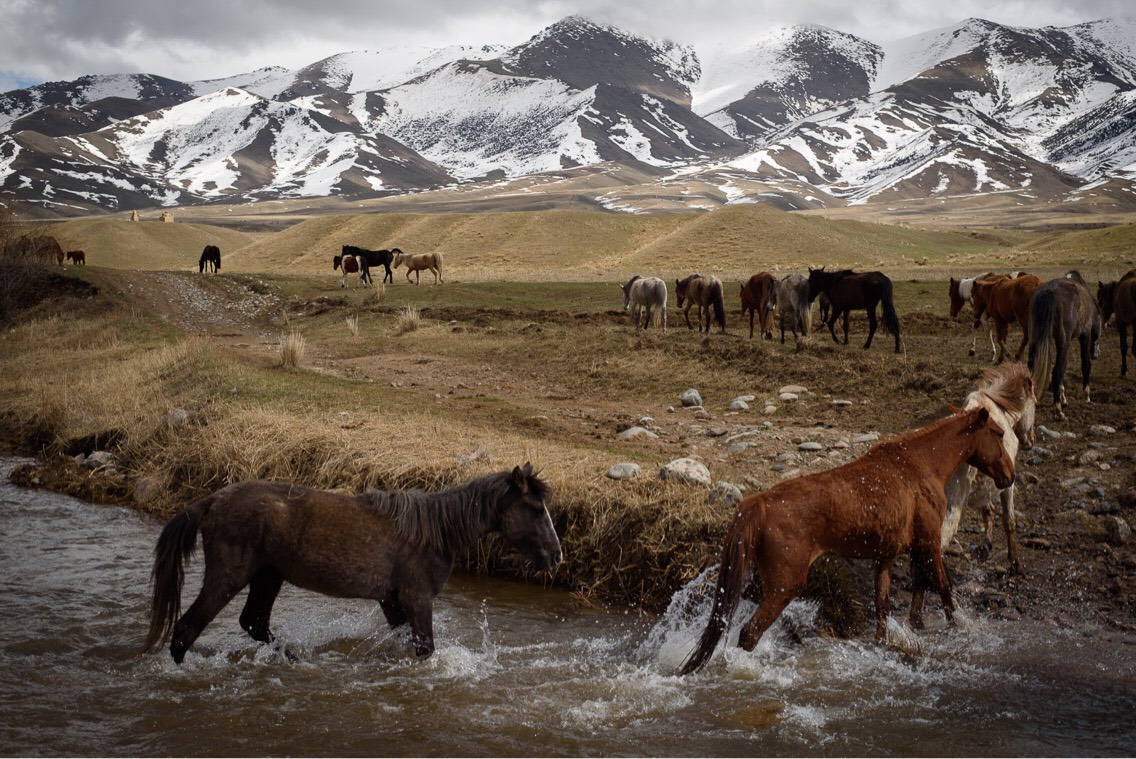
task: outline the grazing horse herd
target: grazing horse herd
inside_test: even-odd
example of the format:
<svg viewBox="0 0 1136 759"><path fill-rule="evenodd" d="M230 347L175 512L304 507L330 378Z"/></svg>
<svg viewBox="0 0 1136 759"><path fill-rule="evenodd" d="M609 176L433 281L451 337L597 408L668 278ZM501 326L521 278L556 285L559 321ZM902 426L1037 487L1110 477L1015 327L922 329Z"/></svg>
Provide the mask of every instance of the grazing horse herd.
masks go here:
<svg viewBox="0 0 1136 759"><path fill-rule="evenodd" d="M890 605L891 566L900 555L910 555L912 582L911 627L922 628L925 592L937 593L948 621L955 610L942 552L956 533L963 508L985 505L987 535L992 534L996 499L1000 500L1011 573L1021 572L1015 538L1014 483L1016 453L1033 447L1038 388L1050 391L1058 417L1068 404L1063 379L1070 343L1079 343L1084 396L1089 401L1089 377L1103 325L1115 314L1121 345L1121 376L1127 374L1128 327L1136 325L1136 273L1134 269L1116 282L1099 283L1096 299L1076 270L1046 282L1027 274L988 274L949 283L951 317L971 302L977 330L984 318L994 325L993 360L1003 362L1010 325L1017 323L1023 332L1015 360L1028 349L1028 367L1015 363L984 371L979 387L949 416L880 444L846 465L790 480L745 498L737 507L721 548L718 576L705 629L681 668L682 675L698 671L711 659L741 602L760 588L760 604L742 628L737 645L750 651L805 585L811 564L825 553L872 562L875 577L876 640L884 641ZM239 623L255 640L269 645L276 640L269 626L272 605L284 581L328 594L376 600L392 628L408 623L415 654L425 657L434 650L430 600L442 589L457 557L487 533L496 532L540 569L549 571L561 560L560 545L547 509L548 489L528 464L437 493L372 490L358 496L319 491L288 483L238 482L190 505L168 523L156 545L149 649L169 638L172 657L180 663L200 632L242 588L250 588ZM798 339L811 332L811 303L822 298L822 319L836 343L836 320L842 320L844 345L848 343L849 311L868 312L867 350L878 326L876 308L882 305L882 324L901 352L900 322L894 306L891 280L882 273L809 269L809 275L756 273L741 288L742 315L749 313L751 340L756 317L761 337L772 340L775 314L780 316L781 342L788 330ZM726 331L723 287L719 278L696 273L674 282L679 305L690 330L689 310L696 307L699 332ZM382 264L393 283L391 268L406 263L408 275L429 269L441 283L441 255L366 250L345 245L333 266L370 283L369 267ZM638 330L667 325L667 283L660 278L635 276L622 286L623 303ZM206 567L201 594L184 615L179 612L184 560L193 552L198 530L202 535Z"/></svg>

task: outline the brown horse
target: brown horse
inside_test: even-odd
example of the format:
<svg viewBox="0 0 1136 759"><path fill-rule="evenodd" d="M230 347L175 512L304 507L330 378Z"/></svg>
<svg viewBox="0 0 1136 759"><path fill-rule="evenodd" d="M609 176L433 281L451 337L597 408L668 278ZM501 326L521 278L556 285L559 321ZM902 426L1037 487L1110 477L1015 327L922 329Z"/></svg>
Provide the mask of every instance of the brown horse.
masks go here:
<svg viewBox="0 0 1136 759"><path fill-rule="evenodd" d="M768 304L769 294L776 279L771 273L763 271L751 276L747 282L741 286L740 296L742 307L742 318L749 312L749 339L753 338L755 312L758 317L762 339L773 339L773 313Z"/></svg>
<svg viewBox="0 0 1136 759"><path fill-rule="evenodd" d="M1102 326L1107 323L1110 317L1115 313L1116 317L1116 327L1119 334L1121 362L1120 377L1127 375L1127 356L1130 350L1128 339L1128 327L1136 327L1136 270L1130 270L1117 282L1106 283L1098 282L1097 302L1102 314ZM1132 342L1136 348L1136 339Z"/></svg>
<svg viewBox="0 0 1136 759"><path fill-rule="evenodd" d="M316 490L293 484L253 481L233 484L189 505L164 527L155 549L151 619L145 650L156 648L172 631L170 653L178 664L208 623L247 585L250 590L238 622L254 640L269 644L275 640L269 626L271 609L284 581L329 596L377 600L391 628L409 623L417 656L424 657L433 653L432 600L443 588L457 558L489 533L500 533L506 546L516 549L541 570L549 570L561 561L561 548L545 504L549 490L527 464L438 492L373 490L354 495ZM206 570L200 594L185 615L179 618L184 559L194 551L198 529L202 534Z"/></svg>
<svg viewBox="0 0 1136 759"><path fill-rule="evenodd" d="M914 593L910 615L912 627L921 628L923 596L929 586L940 594L948 620L954 612L949 580L942 562L939 533L947 505L944 484L965 461L994 479L999 488L1007 486L1014 477L1014 463L1003 445L1003 429L991 419L989 411L982 407L953 415L879 445L855 461L830 470L784 482L741 501L725 538L710 618L698 644L682 666L682 675L698 670L709 660L750 582L751 573L756 574L763 596L759 607L742 630L738 646L751 651L765 631L806 584L811 564L824 553L872 561L875 570L876 640L883 642L889 609L890 567L900 553L910 550Z"/></svg>
<svg viewBox="0 0 1136 759"><path fill-rule="evenodd" d="M714 321L718 324L720 333L725 333L725 311L722 282L716 277L695 273L681 280L676 280L676 296L679 308L684 308L684 316L689 329L694 329L689 320L689 311L693 306L697 306L698 326L699 332L703 332L703 316L705 312L705 333L710 334L711 316L712 311Z"/></svg>
<svg viewBox="0 0 1136 759"><path fill-rule="evenodd" d="M957 280L953 277L949 279L948 294L950 305L950 318L957 318L963 307L969 303L973 306L973 287L975 282L979 280L987 281L1008 276L989 272L979 276ZM993 325L990 326L989 336L992 352L992 360L997 356L997 349L994 338ZM968 352L968 356L974 356L976 352L976 346L977 332L972 335L972 345Z"/></svg>
<svg viewBox="0 0 1136 759"><path fill-rule="evenodd" d="M442 277L443 255L439 252L415 254L407 254L396 248L391 251L394 257L393 262L393 269L405 263L407 268L406 277L409 284L411 272L415 274L415 284L420 284L420 272L427 269L435 275L435 285L444 281Z"/></svg>
<svg viewBox="0 0 1136 759"><path fill-rule="evenodd" d="M81 250L75 250L73 251L67 251L65 255L66 260L70 261L76 265L85 265L85 252Z"/></svg>
<svg viewBox="0 0 1136 759"><path fill-rule="evenodd" d="M985 314L994 324L998 349L994 362L1001 363L1007 355L1006 341L1011 324L1016 322L1022 330L1022 339L1014 357L1016 361L1020 359L1029 341L1029 304L1033 291L1042 283L1038 277L1023 272L1013 278L997 275L991 278L980 278L975 281L972 293L972 301L975 315L974 328L978 329Z"/></svg>
<svg viewBox="0 0 1136 759"><path fill-rule="evenodd" d="M843 344L848 345L849 314L851 310L865 310L869 321L869 333L863 348L869 349L877 327L876 306L881 305L884 328L894 336L896 354L901 352L900 324L893 302L893 285L889 277L878 271L857 273L850 270L828 272L822 267L815 269L809 267L808 284L808 300L809 304L822 295L827 296L831 304L831 312L826 322L834 341L839 343L834 327L836 320L843 317Z"/></svg>
<svg viewBox="0 0 1136 759"><path fill-rule="evenodd" d="M1028 364L1037 388L1050 387L1058 418L1065 419L1064 408L1069 404L1063 385L1070 345L1075 339L1079 344L1083 391L1086 403L1090 401L1090 381L1092 361L1099 357L1099 339L1102 327L1102 313L1079 271L1072 270L1063 277L1051 280L1037 287L1030 298Z"/></svg>
<svg viewBox="0 0 1136 759"><path fill-rule="evenodd" d="M335 255L333 258L333 270L341 270L341 288L345 288L347 274L352 273L361 273L360 259L353 255ZM363 278L365 285L367 281Z"/></svg>

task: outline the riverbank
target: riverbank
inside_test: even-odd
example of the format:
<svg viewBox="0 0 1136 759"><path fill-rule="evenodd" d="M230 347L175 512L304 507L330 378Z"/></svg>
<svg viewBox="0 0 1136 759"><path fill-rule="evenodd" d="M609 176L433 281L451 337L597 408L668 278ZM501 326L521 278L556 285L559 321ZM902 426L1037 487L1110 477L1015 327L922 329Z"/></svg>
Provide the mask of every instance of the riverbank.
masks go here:
<svg viewBox="0 0 1136 759"><path fill-rule="evenodd" d="M983 359L966 357L970 328L945 316L945 284L896 282L906 353L894 355L885 335L867 352L858 347L867 323L853 318L850 347L818 335L798 346L748 339L735 311L729 315L730 334L699 338L673 309L667 334L634 334L611 284L452 283L439 288L389 287L381 300L367 290L339 290L338 280L89 269L80 275L88 294L55 293L0 339L6 411L2 432L17 451L43 456L49 464L24 482L127 504L165 518L190 499L237 480L261 477L354 491L367 487L438 487L532 460L554 488L550 507L567 559L552 577L531 575L514 557L496 555L494 544L480 546L464 560L470 570L551 583L572 591L581 602L659 613L678 589L715 561L731 513L727 490L657 479L658 470L676 458L695 458L708 467L713 484L727 483L746 493L851 460L879 439L924 424L946 413L973 388ZM1001 619L1029 618L1099 634L1136 631L1136 564L1132 541L1116 524L1135 524L1136 394L1133 381L1119 379L1115 332L1108 332L1094 373L1094 403L1072 402L1067 423L1058 424L1044 406L1038 421L1058 437L1038 439L1042 451L1020 458L1019 532L1025 576L1009 576L1000 527L987 539L980 514L967 514L947 560L960 601L977 613ZM839 634L860 635L872 599L869 568L825 560L814 570L813 593L826 599L826 627ZM286 368L279 357L283 340L295 330L307 344L298 368ZM114 472L74 463L107 442ZM905 561L899 566L893 596L897 617L907 604ZM638 464L639 478L613 481L605 473L618 462ZM693 386L703 397L702 407L683 408L679 396ZM408 306L418 312L415 329L399 323ZM730 409L731 401L748 396L747 408ZM794 400L780 394L794 384Z"/></svg>

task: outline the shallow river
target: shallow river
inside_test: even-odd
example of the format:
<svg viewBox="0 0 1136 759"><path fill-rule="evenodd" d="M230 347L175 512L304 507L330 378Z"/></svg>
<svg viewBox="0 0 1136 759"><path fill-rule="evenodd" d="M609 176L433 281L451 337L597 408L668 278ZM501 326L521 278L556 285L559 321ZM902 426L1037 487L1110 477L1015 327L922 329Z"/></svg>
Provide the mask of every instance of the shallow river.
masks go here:
<svg viewBox="0 0 1136 759"><path fill-rule="evenodd" d="M811 636L793 644L775 627L752 655L730 648L697 676L681 679L671 674L692 646L707 612L693 585L678 595L671 611L656 620L621 613L582 611L563 593L513 583L454 578L436 604L436 653L425 662L414 661L404 634L389 631L374 604L332 599L285 587L274 610L274 630L300 658L297 664L247 638L237 625L240 598L208 627L179 668L166 653L136 654L146 632L151 555L161 524L128 509L90 505L66 497L17 489L6 482L13 460L0 465L0 753L7 755L1048 755L1132 755L1136 740L1136 646L1037 627L972 619L912 636L893 624L906 654L862 641L837 641ZM200 552L189 562L186 605L200 584ZM788 610L806 631L814 610L798 603Z"/></svg>

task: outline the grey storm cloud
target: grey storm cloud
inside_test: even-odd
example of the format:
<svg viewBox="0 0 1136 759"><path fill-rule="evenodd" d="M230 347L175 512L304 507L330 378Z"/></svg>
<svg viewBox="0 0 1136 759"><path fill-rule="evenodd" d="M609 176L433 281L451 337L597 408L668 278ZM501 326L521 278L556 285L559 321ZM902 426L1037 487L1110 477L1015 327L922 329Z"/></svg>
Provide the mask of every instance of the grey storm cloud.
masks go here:
<svg viewBox="0 0 1136 759"><path fill-rule="evenodd" d="M799 23L816 23L879 42L927 31L976 17L1014 26L1065 26L1101 18L1133 15L1126 0L956 0L950 3L904 2L897 0L799 0L793 4L777 0L623 0L619 3L599 0L499 0L493 3L473 3L466 0L423 0L412 3L358 0L317 3L303 0L31 0L0 0L0 91L41 81L74 78L85 74L144 72L186 80L229 76L272 64L298 68L339 52L416 45L488 43L517 44L563 16L578 14L641 34L704 46L719 43L737 44L769 27Z"/></svg>

